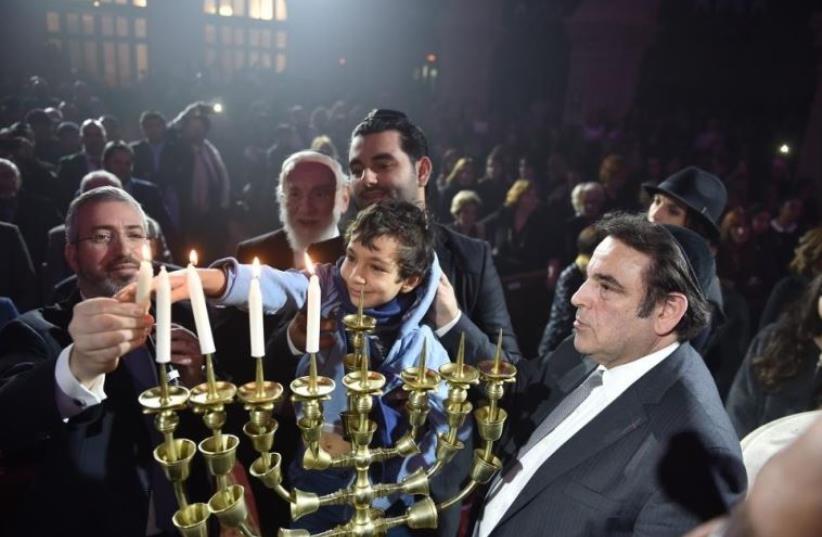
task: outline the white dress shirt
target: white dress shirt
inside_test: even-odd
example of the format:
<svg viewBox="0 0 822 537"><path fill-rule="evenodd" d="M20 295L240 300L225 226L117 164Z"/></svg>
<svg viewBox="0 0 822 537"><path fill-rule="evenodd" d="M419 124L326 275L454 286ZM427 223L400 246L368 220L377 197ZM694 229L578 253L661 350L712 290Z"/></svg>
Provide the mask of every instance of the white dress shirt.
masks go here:
<svg viewBox="0 0 822 537"><path fill-rule="evenodd" d="M104 374L99 375L88 388L81 384L71 372L69 364L69 358L74 344L70 344L62 350L58 357L55 368L55 378L56 384L55 397L58 410L64 422L91 406L99 404L107 397L103 389L105 378Z"/></svg>
<svg viewBox="0 0 822 537"><path fill-rule="evenodd" d="M585 400L564 420L526 452L520 451L517 456L519 464L504 476L498 475L494 480L485 499L486 503L482 517L476 525L474 535L478 537L486 537L491 533L505 513L539 468L561 447L646 373L661 362L678 348L680 342L675 342L642 358L608 369L601 365L596 369L602 372L602 384L594 388Z"/></svg>

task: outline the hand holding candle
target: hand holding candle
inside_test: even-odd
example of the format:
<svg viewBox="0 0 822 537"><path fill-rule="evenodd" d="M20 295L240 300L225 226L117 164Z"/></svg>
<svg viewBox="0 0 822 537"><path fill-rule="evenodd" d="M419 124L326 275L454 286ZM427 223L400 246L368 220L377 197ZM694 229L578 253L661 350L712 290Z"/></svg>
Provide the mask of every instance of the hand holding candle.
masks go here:
<svg viewBox="0 0 822 537"><path fill-rule="evenodd" d="M314 272L314 266L306 253L306 266L311 275L309 279L309 283L307 297L307 317L306 348L306 353L314 353L319 352L320 318L321 292L318 276Z"/></svg>
<svg viewBox="0 0 822 537"><path fill-rule="evenodd" d="M197 253L192 249L190 256L190 262L187 268L187 285L201 351L205 355L215 353L215 348L211 331L210 324L201 281L195 266L197 262Z"/></svg>
<svg viewBox="0 0 822 537"><path fill-rule="evenodd" d="M260 274L260 265L259 260L255 257L253 263L253 278L250 285L248 298L251 356L257 358L265 356L264 344L263 315L262 298L259 278Z"/></svg>
<svg viewBox="0 0 822 537"><path fill-rule="evenodd" d="M144 244L142 248L142 260L140 264L137 281L137 286L135 298L135 303L142 306L147 310L150 304L150 295L152 283L153 272L151 262L151 254L148 244Z"/></svg>

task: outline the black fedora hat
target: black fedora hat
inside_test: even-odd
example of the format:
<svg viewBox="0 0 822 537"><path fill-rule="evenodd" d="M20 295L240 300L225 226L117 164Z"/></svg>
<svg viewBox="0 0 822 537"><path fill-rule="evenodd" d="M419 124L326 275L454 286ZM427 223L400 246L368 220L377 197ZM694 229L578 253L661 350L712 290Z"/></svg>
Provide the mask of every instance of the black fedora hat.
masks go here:
<svg viewBox="0 0 822 537"><path fill-rule="evenodd" d="M670 197L687 207L694 214L704 222L711 235L710 239L716 239L719 235L718 223L727 203L727 191L722 181L717 177L697 167L691 166L680 170L667 178L656 186L644 185L645 190L652 195L659 193Z"/></svg>

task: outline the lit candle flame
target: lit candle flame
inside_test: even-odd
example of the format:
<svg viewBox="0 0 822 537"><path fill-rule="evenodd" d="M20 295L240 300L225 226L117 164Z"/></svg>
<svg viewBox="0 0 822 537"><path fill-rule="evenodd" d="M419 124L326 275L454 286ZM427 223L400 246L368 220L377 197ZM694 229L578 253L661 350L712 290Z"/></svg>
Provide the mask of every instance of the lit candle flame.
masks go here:
<svg viewBox="0 0 822 537"><path fill-rule="evenodd" d="M148 244L143 244L142 249L142 257L144 261L151 261L151 250Z"/></svg>
<svg viewBox="0 0 822 537"><path fill-rule="evenodd" d="M198 255L196 251L192 249L190 252L189 256L189 260L192 265L196 266L198 263Z"/></svg>
<svg viewBox="0 0 822 537"><path fill-rule="evenodd" d="M254 278L259 278L260 276L260 271L261 271L259 259L255 256L252 263L252 273Z"/></svg>
<svg viewBox="0 0 822 537"><path fill-rule="evenodd" d="M311 275L315 274L315 270L314 265L311 259L308 255L307 252L304 256L305 260L305 265L307 270Z"/></svg>

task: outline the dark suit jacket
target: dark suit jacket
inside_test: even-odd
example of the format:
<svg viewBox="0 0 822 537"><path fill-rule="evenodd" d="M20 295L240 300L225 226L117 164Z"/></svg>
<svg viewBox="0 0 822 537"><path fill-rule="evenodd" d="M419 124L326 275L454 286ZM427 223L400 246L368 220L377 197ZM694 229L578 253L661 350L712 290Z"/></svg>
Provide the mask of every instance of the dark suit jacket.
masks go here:
<svg viewBox="0 0 822 537"><path fill-rule="evenodd" d="M435 249L443 272L449 279L455 291L457 301L463 313L456 325L440 341L452 357L456 356L461 332L465 332L465 362L474 364L494 356L499 329L503 329L503 349L509 361L516 362L522 357L512 327L499 276L492 260L490 248L487 242L467 237L439 223L435 223ZM309 249L309 254L313 260L321 262L334 262L345 253L343 240L339 238L312 245Z"/></svg>
<svg viewBox="0 0 822 537"><path fill-rule="evenodd" d="M0 252L4 252L0 260L0 296L11 298L18 310L25 311L37 305L39 295L36 282L35 271L25 243L19 230L15 225L0 222Z"/></svg>
<svg viewBox="0 0 822 537"><path fill-rule="evenodd" d="M546 460L512 503L490 535L497 537L536 535L545 536L680 536L700 521L666 497L656 476L658 463L665 451L668 440L679 432L690 431L696 434L706 447L721 496L730 505L745 491L746 479L739 443L703 361L687 342L642 377ZM504 461L510 463L535 428L595 367L594 363L579 356L570 337L547 360L520 362L516 388L503 404L510 414L502 444Z"/></svg>
<svg viewBox="0 0 822 537"><path fill-rule="evenodd" d="M140 177L153 182L159 170L155 166L153 154L151 147L148 141L144 139L130 144L131 148L134 153L134 162L133 173L136 177ZM165 145L160 152L160 161L162 161Z"/></svg>
<svg viewBox="0 0 822 537"><path fill-rule="evenodd" d="M761 331L754 339L730 389L726 404L726 408L740 439L759 427L774 420L794 414L817 409L819 405L818 397L818 388L821 377L817 366L819 355L815 345L805 351L799 359L797 373L782 381L776 389L767 389L759 379L753 366L753 361L764 354L765 349L775 335L778 325L772 324Z"/></svg>
<svg viewBox="0 0 822 537"><path fill-rule="evenodd" d="M289 243L284 229L280 228L274 231L250 238L239 243L237 247L236 256L239 262L249 264L253 262L254 257L258 258L260 262L280 270L287 270L294 267L294 253ZM317 262L327 262L325 261L313 260ZM330 239L333 241L342 239Z"/></svg>
<svg viewBox="0 0 822 537"><path fill-rule="evenodd" d="M0 533L7 535L87 535L144 537L149 498L138 467L150 472L153 464L152 450L156 442L138 403L136 387L126 367L120 367L106 376L104 389L108 397L101 404L90 407L64 424L55 403L55 366L58 355L71 341L67 328L71 320L73 307L80 299L76 291L67 301L29 312L6 325L0 332L0 443L1 464L18 477L4 482L0 489L5 500L0 507ZM203 501L209 488L197 461L188 484L194 501ZM179 436L192 436L187 424L198 425L195 418L183 412ZM173 531L169 520L157 520L158 526ZM175 322L180 320L179 309L175 308Z"/></svg>
<svg viewBox="0 0 822 537"><path fill-rule="evenodd" d="M59 193L55 197L58 201L58 209L64 213L67 209L76 192L80 186L82 178L90 171L85 153L81 151L61 158L58 165L57 179Z"/></svg>

